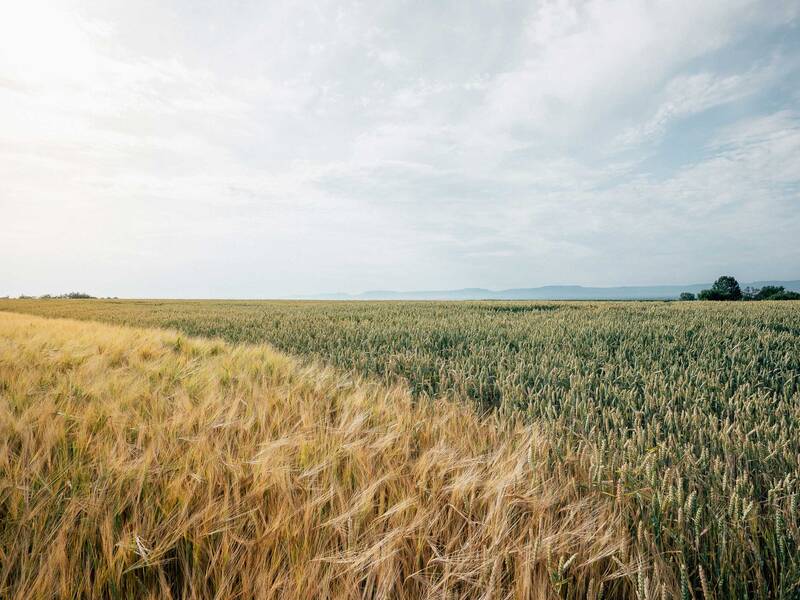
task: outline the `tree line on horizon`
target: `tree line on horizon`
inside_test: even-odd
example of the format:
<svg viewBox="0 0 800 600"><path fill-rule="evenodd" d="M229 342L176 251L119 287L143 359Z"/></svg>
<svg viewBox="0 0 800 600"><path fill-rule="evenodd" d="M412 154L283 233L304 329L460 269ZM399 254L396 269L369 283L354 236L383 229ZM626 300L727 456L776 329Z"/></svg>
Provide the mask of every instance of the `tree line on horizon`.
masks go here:
<svg viewBox="0 0 800 600"><path fill-rule="evenodd" d="M43 299L96 299L96 297L84 292L71 292L58 295L45 294L41 296L32 296L20 295L19 299L36 299L34 298Z"/></svg>
<svg viewBox="0 0 800 600"><path fill-rule="evenodd" d="M684 301L704 300L709 301L749 301L772 300L800 300L800 293L788 290L783 286L768 285L761 288L746 287L742 290L739 283L733 276L725 275L717 279L711 288L702 290L697 294L689 292L682 292L679 296L679 300ZM84 292L71 292L58 295L47 294L40 296L30 296L22 294L17 298L22 299L96 299L96 297ZM109 299L116 299L116 297L109 297Z"/></svg>
<svg viewBox="0 0 800 600"><path fill-rule="evenodd" d="M703 300L714 301L749 301L772 300L800 300L800 292L788 291L782 286L765 286L761 288L746 287L743 291L738 282L733 276L726 275L718 278L711 288L702 290L696 295L689 292L682 292L679 298L683 301Z"/></svg>

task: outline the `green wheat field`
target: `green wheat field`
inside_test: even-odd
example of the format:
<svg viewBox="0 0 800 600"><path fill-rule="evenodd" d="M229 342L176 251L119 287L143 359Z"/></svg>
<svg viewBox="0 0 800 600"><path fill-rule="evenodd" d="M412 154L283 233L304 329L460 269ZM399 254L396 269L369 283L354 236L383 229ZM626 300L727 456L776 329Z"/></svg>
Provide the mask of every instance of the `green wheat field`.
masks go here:
<svg viewBox="0 0 800 600"><path fill-rule="evenodd" d="M467 598L800 598L800 302L401 302L0 300L0 596L128 597Z"/></svg>

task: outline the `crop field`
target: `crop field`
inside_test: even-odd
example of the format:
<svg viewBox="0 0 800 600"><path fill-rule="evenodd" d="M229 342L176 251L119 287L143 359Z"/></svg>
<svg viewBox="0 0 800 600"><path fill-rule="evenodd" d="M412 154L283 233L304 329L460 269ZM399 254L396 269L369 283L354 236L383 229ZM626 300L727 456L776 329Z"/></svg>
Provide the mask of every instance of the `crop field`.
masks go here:
<svg viewBox="0 0 800 600"><path fill-rule="evenodd" d="M800 598L800 302L679 303L395 302L355 303L228 301L0 300L0 323L4 324L0 370L1 551L0 590L16 594L53 585L67 557L48 564L53 574L27 563L12 542L24 532L23 515L37 525L25 533L29 551L58 534L68 539L65 510L79 511L67 494L58 501L45 489L79 463L85 487L102 470L102 485L127 507L119 526L101 501L91 505L108 531L92 531L88 515L80 519L84 540L108 555L85 556L70 568L86 571L91 560L103 562L103 574L83 577L86 593L143 594L204 595L225 585L243 595L268 581L273 596L325 597L306 580L309 575L334 597L446 597L637 598ZM268 509L284 516L284 504L304 515L302 534L284 524L267 527ZM171 330L175 333L22 317L20 313ZM139 515L133 490L152 496L163 517ZM248 555L251 545L286 567L280 576ZM256 578L224 583L224 565L236 564ZM279 465L269 477L250 465L254 454ZM293 376L265 375L272 360ZM189 485L177 475L196 472L202 481ZM169 397L182 397L186 423ZM277 358L263 343L299 359ZM90 460L95 440L106 455ZM140 520L150 527L145 535L132 530ZM265 526L276 539L255 539ZM427 529L405 511L429 520ZM126 399L120 407L112 399L116 392ZM201 505L207 518L193 516Z"/></svg>

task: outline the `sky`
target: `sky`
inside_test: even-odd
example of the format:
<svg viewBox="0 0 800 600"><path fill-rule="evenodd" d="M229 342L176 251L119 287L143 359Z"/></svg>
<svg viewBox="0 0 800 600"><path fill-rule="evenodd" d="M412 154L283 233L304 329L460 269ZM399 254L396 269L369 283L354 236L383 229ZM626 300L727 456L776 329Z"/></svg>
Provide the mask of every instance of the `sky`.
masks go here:
<svg viewBox="0 0 800 600"><path fill-rule="evenodd" d="M730 272L742 281L800 278L800 4L795 0L541 1L307 1L28 0L4 3L0 11L0 295L59 293L75 290L124 297L281 297L343 291L529 287L549 284L620 285L703 283Z"/></svg>

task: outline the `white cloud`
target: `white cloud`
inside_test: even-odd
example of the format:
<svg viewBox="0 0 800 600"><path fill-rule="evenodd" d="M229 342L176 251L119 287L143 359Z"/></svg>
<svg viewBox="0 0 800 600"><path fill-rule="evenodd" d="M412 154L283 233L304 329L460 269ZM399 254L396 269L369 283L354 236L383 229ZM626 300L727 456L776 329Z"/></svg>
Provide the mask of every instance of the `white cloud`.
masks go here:
<svg viewBox="0 0 800 600"><path fill-rule="evenodd" d="M673 120L699 113L710 108L734 102L758 91L767 78L761 73L736 74L729 76L717 76L710 73L699 73L691 75L680 75L669 82L663 93L664 98L652 117L644 122L628 128L612 143L612 147L622 149L639 147L643 143L656 140L663 135Z"/></svg>
<svg viewBox="0 0 800 600"><path fill-rule="evenodd" d="M798 119L787 83L799 79L790 39L798 17L797 3L738 0L702 2L573 1L395 6L390 3L243 3L233 10L226 5L98 3L68 0L52 3L17 3L5 8L0 24L0 233L0 293L58 291L79 276L97 293L148 295L171 293L251 296L377 287L518 286L552 282L632 283L656 280L647 257L671 280L710 278L738 233L759 237L797 225ZM800 256L750 239L741 247L743 268L754 277L794 276ZM699 128L686 149L668 135L690 115ZM136 279L119 275L120 266L138 273Z"/></svg>

